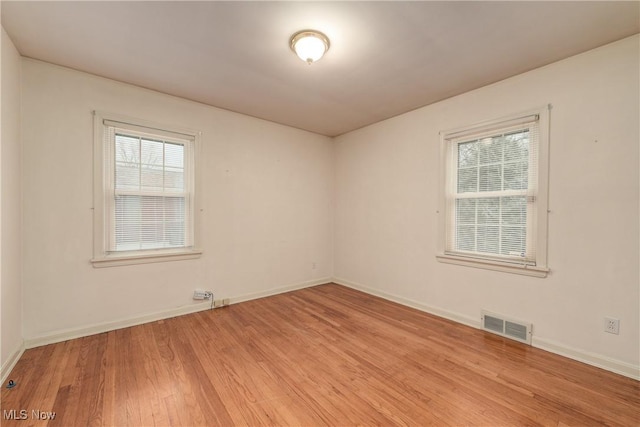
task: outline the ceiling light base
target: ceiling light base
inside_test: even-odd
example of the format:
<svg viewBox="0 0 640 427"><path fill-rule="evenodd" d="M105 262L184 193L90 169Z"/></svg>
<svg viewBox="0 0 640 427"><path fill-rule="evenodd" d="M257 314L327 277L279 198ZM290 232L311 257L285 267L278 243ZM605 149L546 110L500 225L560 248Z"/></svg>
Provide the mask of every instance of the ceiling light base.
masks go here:
<svg viewBox="0 0 640 427"><path fill-rule="evenodd" d="M330 44L328 37L324 34L315 30L302 30L292 35L290 39L290 47L295 54L301 59L309 64L316 62L328 51Z"/></svg>

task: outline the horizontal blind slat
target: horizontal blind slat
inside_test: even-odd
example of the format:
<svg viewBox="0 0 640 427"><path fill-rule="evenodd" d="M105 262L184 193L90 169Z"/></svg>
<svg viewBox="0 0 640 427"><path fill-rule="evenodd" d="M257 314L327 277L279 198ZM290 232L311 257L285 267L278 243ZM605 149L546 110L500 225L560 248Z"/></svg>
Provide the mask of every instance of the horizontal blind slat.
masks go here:
<svg viewBox="0 0 640 427"><path fill-rule="evenodd" d="M104 119L103 124L107 127L113 127L117 132L119 131L123 133L131 133L142 137L146 136L153 137L162 137L169 138L177 142L182 141L195 141L195 135L187 133L176 132L157 128L151 128L129 123L106 119Z"/></svg>

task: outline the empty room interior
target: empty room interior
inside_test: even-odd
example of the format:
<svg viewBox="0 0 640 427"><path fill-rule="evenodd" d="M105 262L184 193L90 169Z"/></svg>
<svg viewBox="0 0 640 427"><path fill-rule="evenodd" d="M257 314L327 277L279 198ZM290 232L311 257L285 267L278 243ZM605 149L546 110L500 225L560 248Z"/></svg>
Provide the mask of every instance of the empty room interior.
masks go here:
<svg viewBox="0 0 640 427"><path fill-rule="evenodd" d="M0 184L1 424L66 426L393 425L640 425L640 1L550 2L292 2L138 1L110 2L2 1Z"/></svg>

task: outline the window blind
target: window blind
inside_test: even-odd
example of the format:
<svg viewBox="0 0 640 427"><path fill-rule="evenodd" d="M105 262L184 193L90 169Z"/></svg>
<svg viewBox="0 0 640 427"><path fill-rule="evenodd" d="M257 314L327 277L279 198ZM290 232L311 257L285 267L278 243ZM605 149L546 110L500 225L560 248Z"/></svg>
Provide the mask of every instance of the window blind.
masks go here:
<svg viewBox="0 0 640 427"><path fill-rule="evenodd" d="M445 191L447 215L445 253L472 257L493 258L499 260L535 265L535 239L538 149L539 133L539 117L534 115L484 127L476 127L446 136L448 156L447 183Z"/></svg>
<svg viewBox="0 0 640 427"><path fill-rule="evenodd" d="M193 235L191 224L193 220L193 138L184 135L105 120L104 144L106 164L105 171L105 203L107 214L107 253L174 248L188 248L193 246Z"/></svg>

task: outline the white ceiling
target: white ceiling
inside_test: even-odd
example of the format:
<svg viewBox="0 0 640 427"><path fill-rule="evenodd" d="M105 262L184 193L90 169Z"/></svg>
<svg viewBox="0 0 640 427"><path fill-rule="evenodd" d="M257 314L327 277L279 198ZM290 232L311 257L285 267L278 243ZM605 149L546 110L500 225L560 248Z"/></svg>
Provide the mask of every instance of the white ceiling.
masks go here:
<svg viewBox="0 0 640 427"><path fill-rule="evenodd" d="M400 2L184 2L24 2L2 1L2 24L22 55L325 135L334 136L506 78L640 32L640 2ZM324 58L311 66L301 61L289 50L288 39L296 31L308 28L320 30L329 36L332 46Z"/></svg>

